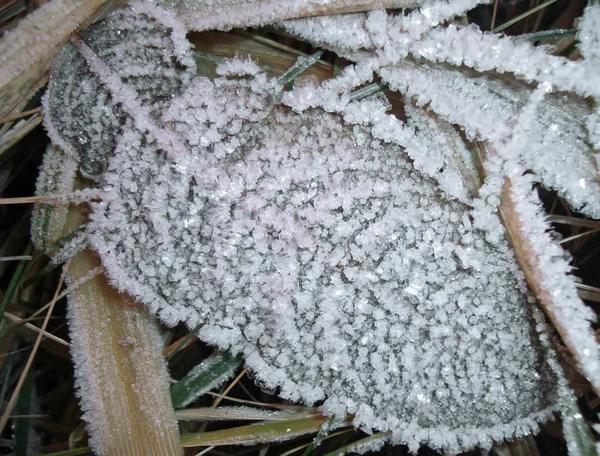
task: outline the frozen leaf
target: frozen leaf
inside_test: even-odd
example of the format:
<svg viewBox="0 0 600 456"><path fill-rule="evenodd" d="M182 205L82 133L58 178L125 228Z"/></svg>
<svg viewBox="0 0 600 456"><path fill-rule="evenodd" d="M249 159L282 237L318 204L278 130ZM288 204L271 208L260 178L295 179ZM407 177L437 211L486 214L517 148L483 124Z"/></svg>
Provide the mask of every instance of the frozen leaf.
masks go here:
<svg viewBox="0 0 600 456"><path fill-rule="evenodd" d="M288 21L281 24L285 30L299 37L337 51L348 57L365 63L394 89L414 97L419 105L429 104L431 109L446 120L459 125L470 135L498 143L507 141L511 137L520 108L526 103L531 87L507 77L501 79L475 73L493 70L499 73L509 73L526 81L548 86L550 91L558 91L541 104L537 113L538 123L531 128L530 149L521 158L542 180L546 186L557 189L575 209L595 218L600 217L600 183L597 155L590 144L597 148L599 141L598 112L582 100L560 91L572 91L579 95L597 97L599 84L597 66L593 56L579 63L548 54L544 48L535 48L531 44L484 33L472 26L460 30L454 26L430 28L460 12L459 1L448 10L442 1L429 8L423 8L406 16L389 17L379 11L369 13ZM589 7L586 11L582 25L583 49L589 49L599 33L593 26L598 8ZM463 67L470 67L475 71L468 73ZM449 68L446 63L463 68Z"/></svg>
<svg viewBox="0 0 600 456"><path fill-rule="evenodd" d="M216 68L217 78L194 77L185 65L187 48L181 37L183 26L170 16L160 20L160 10L136 5L140 14L123 13L74 41L69 51L85 77L77 78L57 68L48 104L57 135L85 165L86 153L99 158L102 201L93 203L87 233L113 284L150 307L166 324L202 325L201 339L243 356L259 381L287 398L311 404L323 400L323 412L334 417L354 416L354 424L365 430L390 431L390 442L408 444L413 452L422 444L453 453L532 432L563 405L562 391L551 379L561 373L531 320L524 279L495 214L505 173L530 168L545 182L560 189L576 207L595 211L594 177L580 121L571 127L559 110L572 101L545 94L546 82L540 75L540 62L551 62L551 83L584 95L590 86L578 76L568 84L563 78L567 71L588 72L586 65L563 65L540 50L471 30L432 28L476 2L436 2L410 14L389 18L381 11L362 16L372 49L360 50L360 62L319 87L307 81L284 93L280 79L268 79L256 63L243 59L225 60ZM499 155L488 162L492 171L476 199L469 156L452 124L457 124L471 137L483 138L498 146ZM542 263L552 271L553 291L567 293L567 303L555 309L575 321L574 330L589 333L589 317L572 296L567 268L550 249ZM389 104L381 94L355 101L351 93L377 75L412 98L417 108L407 99L408 124L386 113ZM541 82L530 103L531 86L474 74L486 70L512 71L513 55L502 65L492 51L496 45L503 54L515 50L535 56L520 77ZM88 99L118 119L118 133L108 132L90 115L75 115L79 96L90 88ZM542 162L561 153L568 157L569 165L562 176L555 167ZM122 44L119 33L139 34L144 49ZM189 436L193 441L232 443L229 435ZM90 140L89 152L72 144L79 136ZM579 350L592 349L584 335L573 342ZM573 175L585 180L584 193L573 187ZM250 23L241 15L218 26ZM459 55L445 48L444 38L456 43ZM447 63L472 67L472 72L449 69ZM528 146L539 155L537 160L523 153ZM556 136L541 130L557 124ZM551 140L567 143L560 152ZM258 20L259 8L248 16ZM595 367L587 376L595 382ZM54 90L68 83L69 91Z"/></svg>

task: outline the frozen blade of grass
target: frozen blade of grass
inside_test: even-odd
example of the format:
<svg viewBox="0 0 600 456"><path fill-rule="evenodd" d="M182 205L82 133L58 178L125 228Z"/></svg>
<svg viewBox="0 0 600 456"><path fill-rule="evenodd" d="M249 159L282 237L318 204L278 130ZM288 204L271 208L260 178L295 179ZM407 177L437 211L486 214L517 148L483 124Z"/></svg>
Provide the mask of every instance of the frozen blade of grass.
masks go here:
<svg viewBox="0 0 600 456"><path fill-rule="evenodd" d="M365 98L375 94L381 92L385 91L387 89L387 85L381 82L377 82L368 85L350 93L349 98L350 101L358 101Z"/></svg>
<svg viewBox="0 0 600 456"><path fill-rule="evenodd" d="M277 411L259 409L248 407L223 407L217 408L207 407L203 408L177 410L175 414L177 420L214 421L284 421L294 419L313 417L321 414L315 411L298 412L289 410Z"/></svg>
<svg viewBox="0 0 600 456"><path fill-rule="evenodd" d="M600 221L565 216L557 215L551 215L546 219L552 223L565 224L574 226L591 228L595 230L600 229Z"/></svg>
<svg viewBox="0 0 600 456"><path fill-rule="evenodd" d="M378 9L401 8L409 8L417 6L423 2L412 0L346 0L334 2L325 2L318 0L299 0L292 2L282 2L278 0L225 0L218 2L208 1L190 2L178 0L164 0L161 5L174 10L189 30L201 31L210 29L227 30L237 27L241 28L263 26L271 23L295 18L348 13Z"/></svg>
<svg viewBox="0 0 600 456"><path fill-rule="evenodd" d="M178 353L185 348L190 345L193 341L197 340L196 334L202 325L198 325L187 335L180 340L168 347L163 351L163 355L165 355L165 360L168 362Z"/></svg>
<svg viewBox="0 0 600 456"><path fill-rule="evenodd" d="M22 255L20 256L14 256L4 257L0 257L0 262L3 262L8 261L6 262L15 261L19 261L24 260L28 261L32 260L32 256L26 256Z"/></svg>
<svg viewBox="0 0 600 456"><path fill-rule="evenodd" d="M309 442L287 451L280 456L288 456L304 449L310 448L313 443ZM354 428L347 429L343 429L336 432L330 434L326 436L323 440L327 440L338 436L352 432L356 432Z"/></svg>
<svg viewBox="0 0 600 456"><path fill-rule="evenodd" d="M282 86L290 83L296 79L300 75L317 62L318 62L325 50L319 49L314 53L307 57L302 56L298 57L295 63L279 78L279 82Z"/></svg>
<svg viewBox="0 0 600 456"><path fill-rule="evenodd" d="M600 289L586 285L578 283L576 283L577 290L578 292L578 296L583 299L596 302L600 302Z"/></svg>
<svg viewBox="0 0 600 456"><path fill-rule="evenodd" d="M171 396L174 408L177 409L184 407L202 395L220 385L227 380L232 377L235 371L241 363L241 358L232 356L226 352L216 352L208 358L204 360L190 371L189 373L171 387Z"/></svg>
<svg viewBox="0 0 600 456"><path fill-rule="evenodd" d="M13 114L6 116L1 119L0 120L0 125L9 122L23 118L35 114L40 113L42 110L41 106L37 108L33 109Z"/></svg>
<svg viewBox="0 0 600 456"><path fill-rule="evenodd" d="M65 236L64 228L67 220L69 206L63 202L52 205L48 204L39 204L50 195L64 195L69 193L73 190L78 163L76 158L65 153L61 148L49 146L45 153L38 181L37 198L41 198L34 207L31 230L32 239L37 248L41 250L47 250L49 246L55 243Z"/></svg>
<svg viewBox="0 0 600 456"><path fill-rule="evenodd" d="M85 448L80 448L72 449L64 451L49 453L47 453L43 456L75 456L92 454L92 450L88 447L83 447Z"/></svg>
<svg viewBox="0 0 600 456"><path fill-rule="evenodd" d="M313 440L303 453L302 456L310 456L313 450L323 442L328 436L332 427L332 425L335 419L334 417L331 417L325 425L321 427L321 428Z"/></svg>
<svg viewBox="0 0 600 456"><path fill-rule="evenodd" d="M598 453L594 437L593 437L589 427L580 414L576 413L575 415L569 415L563 416L562 425L563 423L563 433L567 441L567 445L569 456L598 456Z"/></svg>
<svg viewBox="0 0 600 456"><path fill-rule="evenodd" d="M500 444L494 446L490 452L491 456L540 456L534 437L530 435L523 438L511 442L507 442Z"/></svg>
<svg viewBox="0 0 600 456"><path fill-rule="evenodd" d="M302 411L306 409L306 407L299 405L286 404L270 403L257 402L248 400L241 399L212 392L206 393L216 398L222 397L224 401L227 400L232 402L244 404L252 406L273 408L281 410L291 410Z"/></svg>
<svg viewBox="0 0 600 456"><path fill-rule="evenodd" d="M577 368L590 383L595 393L600 394L599 360L594 356L599 351L590 323L582 313L588 308L578 299L574 282L569 283L565 273L564 289L557 295L555 282L556 278L548 269L557 268L556 264L544 264L539 257L547 252L540 251L542 243L547 251L553 244L543 241L545 235L538 220L531 219L540 215L529 213L532 209L521 193L525 184L513 181L507 177L501 194L500 212L519 264L531 289L577 363Z"/></svg>
<svg viewBox="0 0 600 456"><path fill-rule="evenodd" d="M571 236L570 236L559 241L559 244L563 244L577 239L588 235L597 233L600 230L591 230L589 231L588 231Z"/></svg>
<svg viewBox="0 0 600 456"><path fill-rule="evenodd" d="M380 432L358 440L347 445L332 452L326 454L325 456L340 456L345 454L351 451L358 450L361 446L371 445L375 443L379 443L383 444L387 438L392 434L388 432Z"/></svg>
<svg viewBox="0 0 600 456"><path fill-rule="evenodd" d="M34 374L30 371L26 376L19 398L15 407L15 413L22 417L14 420L14 428L13 447L15 456L28 456L29 452L29 443L34 440L34 436L31 435L34 431L31 420L29 416L31 412L31 400L34 393Z"/></svg>
<svg viewBox="0 0 600 456"><path fill-rule="evenodd" d="M243 58L250 58L258 63L261 67L266 69L269 76L278 77L291 67L299 56L306 56L304 53L263 37L243 31L238 31L234 34L211 31L210 32L196 33L190 35L190 39L194 46L196 56L200 50L202 57L202 61L197 63L198 74L210 77L216 76L214 69L216 61L220 61L224 58L232 58L236 56ZM332 65L319 59L314 65L307 69L305 74L315 77L320 81L330 78L332 74Z"/></svg>
<svg viewBox="0 0 600 456"><path fill-rule="evenodd" d="M21 326L34 333L38 335L41 331L40 328L18 317L7 312L6 311L4 315L6 319L11 321L15 324ZM70 347L70 344L64 340L52 334L47 332L43 332L43 336L48 339L52 340L57 343L66 347Z"/></svg>
<svg viewBox="0 0 600 456"><path fill-rule="evenodd" d="M215 446L245 444L245 445L268 442L278 442L292 439L298 436L310 433L316 433L320 430L322 425L328 421L328 418L320 414L306 418L275 422L263 422L245 426L222 430L200 433L189 433L181 435L181 442L184 447L206 446Z"/></svg>
<svg viewBox="0 0 600 456"><path fill-rule="evenodd" d="M77 427L70 433L69 438L69 448L73 449L78 443L82 441L85 435L86 431L86 423L82 420Z"/></svg>
<svg viewBox="0 0 600 456"><path fill-rule="evenodd" d="M559 39L561 38L575 36L577 30L573 29L559 29L557 30L546 30L538 32L519 35L514 37L515 40L525 40L533 42L538 41L547 41Z"/></svg>

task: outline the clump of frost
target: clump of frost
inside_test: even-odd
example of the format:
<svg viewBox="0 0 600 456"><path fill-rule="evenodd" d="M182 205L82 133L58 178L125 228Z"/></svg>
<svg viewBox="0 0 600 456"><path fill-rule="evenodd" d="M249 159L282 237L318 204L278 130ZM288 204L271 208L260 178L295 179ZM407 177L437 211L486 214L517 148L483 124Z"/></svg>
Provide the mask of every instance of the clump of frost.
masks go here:
<svg viewBox="0 0 600 456"><path fill-rule="evenodd" d="M512 71L511 61L500 67L494 49L501 55L515 49L513 41L480 34L477 30L443 29L435 26L478 2L436 2L406 16L390 17L381 12L335 19L306 20L301 28L308 37L322 32L326 24L350 24L360 32L345 45L359 63L319 86L302 85L283 93L281 80L269 80L254 62L235 59L220 63L215 80L195 76L190 50L176 17L146 4L135 5L137 13L121 12L90 29L66 48L57 60L46 100L47 126L53 141L77 164L80 173L96 182L102 198L93 204L86 234L114 285L150 307L166 324L202 325L201 339L241 354L263 384L289 399L312 404L322 400L324 413L340 418L352 412L357 428L391 431L390 440L417 450L420 444L455 452L530 433L558 407L560 393L551 379L559 371L531 320L525 284L495 212L504 173L513 165L526 166L563 191L576 207L598 211L584 125L569 126L560 113L564 95L542 96L537 104L528 105L530 88L448 68L439 61L485 70ZM503 156L489 159L494 169L477 198L473 164L453 124L459 124L468 136L492 142ZM390 106L382 95L355 101L352 91L377 76L408 95L406 124L386 112ZM574 69L587 76L588 67L556 64L541 50L535 50L532 66L521 76L538 82L541 62L551 61L550 82L564 90L563 72ZM531 114L532 148L543 158L536 160L508 147L516 137L515 122L527 108ZM573 290L565 263L552 270L557 292ZM562 156L574 165L561 171L549 165L563 139ZM343 30L314 39L326 46L345 44ZM577 78L568 88L585 95L591 86ZM458 44L454 53L440 44L447 38ZM543 253L548 243L545 237L535 249ZM531 194L518 200L530 205Z"/></svg>

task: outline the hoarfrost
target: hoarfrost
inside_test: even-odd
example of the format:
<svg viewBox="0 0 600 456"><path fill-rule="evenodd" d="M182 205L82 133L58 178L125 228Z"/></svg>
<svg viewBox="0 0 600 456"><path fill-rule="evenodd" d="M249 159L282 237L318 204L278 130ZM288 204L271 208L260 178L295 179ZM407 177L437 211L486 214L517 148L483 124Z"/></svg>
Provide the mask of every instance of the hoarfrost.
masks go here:
<svg viewBox="0 0 600 456"><path fill-rule="evenodd" d="M415 452L421 443L453 453L531 432L557 409L561 394L550 378L560 373L532 324L523 277L503 236L504 231L495 213L505 170L530 168L547 184L560 189L573 205L597 216L600 210L597 173L581 122L570 125L559 107L572 105L590 119L589 109L558 94L544 95L554 86L596 96L595 80L584 81L591 63L558 62L540 50L472 30L430 28L478 2L436 2L406 16L389 18L382 12L293 23L322 45L346 46L361 61L320 86L302 85L284 94L280 80L269 80L255 63L237 59L223 61L214 80L194 76L189 50L175 17L149 6L136 5L137 13L120 12L80 36L58 57L46 101L47 123L53 141L78 161L79 172L96 181L103 199L93 204L87 234L114 285L149 306L166 324L202 325L201 339L241 354L261 382L289 399L310 404L323 400L323 412L340 418L351 412L362 430L392 430L391 441L405 443ZM566 296L566 305L553 310L572 321L573 343L589 352L589 380L597 379L594 347L590 345L590 313L583 313L566 265L546 235L539 235L535 250L548 269L548 288ZM468 155L453 124L459 124L469 136L492 142L501 155L489 159L492 172L476 199ZM351 91L378 75L414 100L406 102L407 124L386 113L389 105L381 95L354 102ZM475 74L492 69L515 73L513 51L533 54L531 66L517 73L526 79L541 82L536 103L529 103L531 87ZM525 177L514 176L517 203L534 205ZM332 21L361 32L347 43L338 28L325 36L319 35ZM532 213L531 236L540 234L539 213ZM522 132L514 124L526 112L533 114ZM473 67L473 73L451 69L438 61ZM520 149L511 147L521 133L532 135ZM549 165L558 156L570 164L568 168ZM572 70L580 76L567 83L563 75ZM453 52L443 41L457 43ZM539 69L550 61L548 73Z"/></svg>

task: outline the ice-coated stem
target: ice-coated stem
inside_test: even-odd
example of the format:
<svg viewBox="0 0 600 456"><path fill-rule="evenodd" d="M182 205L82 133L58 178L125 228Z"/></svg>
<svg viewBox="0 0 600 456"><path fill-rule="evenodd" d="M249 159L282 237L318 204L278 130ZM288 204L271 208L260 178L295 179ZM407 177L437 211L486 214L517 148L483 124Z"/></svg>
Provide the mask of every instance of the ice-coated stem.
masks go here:
<svg viewBox="0 0 600 456"><path fill-rule="evenodd" d="M68 40L71 34L79 28L84 28L89 25L104 11L103 6L107 0L53 0L44 4L40 8L23 19L14 30L6 32L0 40L0 117L7 115L23 101L27 101L30 90L35 87L44 74L52 60ZM108 1L109 6L114 2Z"/></svg>
<svg viewBox="0 0 600 456"><path fill-rule="evenodd" d="M161 354L157 324L143 307L110 286L105 276L101 274L77 288L69 298L68 316L72 343L72 354L76 368L78 393L91 438L91 445L97 455L175 455L182 454L178 431L169 394L167 373ZM101 261L87 248L72 259L68 271L71 283L82 277L91 269L99 265Z"/></svg>
<svg viewBox="0 0 600 456"><path fill-rule="evenodd" d="M168 376L162 355L159 328L144 306L136 303L128 295L120 293L109 284L104 274L99 274L77 286L69 296L68 318L71 338L72 356L76 370L76 385L90 436L90 442L95 454L127 456L150 455L156 456L183 454L174 412L169 393ZM72 286L86 279L90 271L101 265L99 258L88 248L73 257L68 266L68 281ZM83 206L70 208L65 233L78 228L84 219Z"/></svg>
<svg viewBox="0 0 600 456"><path fill-rule="evenodd" d="M168 0L163 3L175 9L177 15L181 18L188 29L198 31L214 29L221 30L228 30L235 27L247 27L260 26L284 20L307 17L349 13L373 10L380 10L394 8L411 8L419 6L422 1L418 0L347 0L331 2L324 2L320 0L282 0L224 0L220 2L200 2L194 3L175 0Z"/></svg>

